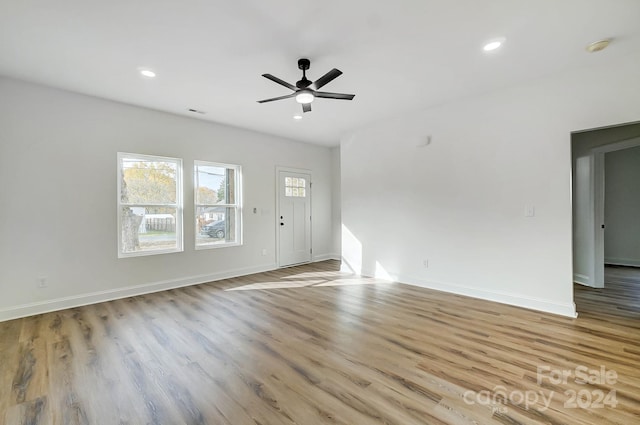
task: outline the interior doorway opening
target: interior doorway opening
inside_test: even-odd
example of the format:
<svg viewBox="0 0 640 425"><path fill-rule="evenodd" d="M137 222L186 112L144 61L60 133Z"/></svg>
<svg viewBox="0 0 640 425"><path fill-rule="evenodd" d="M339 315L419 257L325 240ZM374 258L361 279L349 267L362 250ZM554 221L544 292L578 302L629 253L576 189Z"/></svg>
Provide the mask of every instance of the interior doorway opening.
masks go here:
<svg viewBox="0 0 640 425"><path fill-rule="evenodd" d="M612 193L610 189L620 189L620 187L607 187L606 178L608 161L610 169L613 163L607 159L624 158L631 149L640 149L640 122L577 132L571 134L572 166L573 243L573 275L575 283L592 288L605 288L605 243L607 239L607 217L625 216L618 211L612 216L612 211L607 210L606 197L607 190ZM621 196L636 197L640 212L640 180L635 179L630 175L621 175L615 185L636 188L635 193L629 193ZM637 226L628 226L627 235L640 241L640 223ZM640 242L631 257L636 257L640 266ZM623 208L623 202L609 208ZM640 178L640 162L637 167L638 178ZM620 234L619 225L616 233Z"/></svg>

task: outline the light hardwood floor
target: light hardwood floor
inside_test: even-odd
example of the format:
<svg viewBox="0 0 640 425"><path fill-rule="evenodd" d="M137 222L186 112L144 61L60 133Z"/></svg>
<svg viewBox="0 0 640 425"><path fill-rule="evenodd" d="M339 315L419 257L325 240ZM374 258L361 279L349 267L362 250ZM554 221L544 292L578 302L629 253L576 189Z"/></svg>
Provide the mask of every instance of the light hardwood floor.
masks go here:
<svg viewBox="0 0 640 425"><path fill-rule="evenodd" d="M337 262L330 261L62 311L0 323L0 423L8 424L302 424L635 424L640 423L640 271L608 267L606 290L575 288L580 317L575 320L395 283L384 283L340 273ZM575 368L581 366L600 370L601 366L618 374L614 382L585 385L576 382ZM617 407L568 408L572 392L582 393L581 404L615 390ZM547 372L541 384L537 382L538 367L571 371L566 383L550 382ZM497 404L489 404L486 396L497 395Z"/></svg>

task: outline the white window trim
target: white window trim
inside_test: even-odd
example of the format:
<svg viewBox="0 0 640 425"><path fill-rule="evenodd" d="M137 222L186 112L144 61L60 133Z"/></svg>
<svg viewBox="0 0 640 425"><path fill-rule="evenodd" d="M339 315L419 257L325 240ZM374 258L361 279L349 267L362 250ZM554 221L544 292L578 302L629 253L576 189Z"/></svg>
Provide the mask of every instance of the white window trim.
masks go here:
<svg viewBox="0 0 640 425"><path fill-rule="evenodd" d="M231 164L201 160L194 160L194 180L193 184L194 190L194 214L193 218L194 226L194 244L195 250L201 250L225 248L243 245L243 212L242 207L243 203L242 192L242 166L237 164ZM198 165L209 166L224 168L232 168L236 170L236 183L235 194L236 204L219 204L213 205L197 203L197 196L198 186L195 180L196 171ZM198 245L197 238L198 229L197 228L197 212L199 206L230 207L236 208L236 242L217 243Z"/></svg>
<svg viewBox="0 0 640 425"><path fill-rule="evenodd" d="M181 158L168 157L140 154L121 152L117 152L117 238L118 242L117 246L118 254L118 258L126 258L155 255L180 252L184 252L183 231L183 194L182 190L183 184L183 163ZM122 252L122 207L124 206L121 201L122 177L122 158L130 158L143 160L162 161L169 161L177 163L176 185L176 204L135 204L141 206L168 206L176 208L176 248L142 251L138 251L126 253Z"/></svg>

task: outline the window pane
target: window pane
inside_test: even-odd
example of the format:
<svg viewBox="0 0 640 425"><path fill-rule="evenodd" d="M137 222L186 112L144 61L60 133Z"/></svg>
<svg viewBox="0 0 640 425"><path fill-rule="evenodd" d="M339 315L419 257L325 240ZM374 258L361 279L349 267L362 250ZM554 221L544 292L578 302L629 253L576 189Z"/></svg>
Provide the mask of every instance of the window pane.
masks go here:
<svg viewBox="0 0 640 425"><path fill-rule="evenodd" d="M221 246L240 242L240 216L240 187L237 187L240 177L240 167L236 165L219 164L211 162L194 161L195 206L195 242L196 248Z"/></svg>
<svg viewBox="0 0 640 425"><path fill-rule="evenodd" d="M227 180L228 168L206 165L195 165L195 172L196 198L196 204L210 204L208 205L233 203L233 201L227 202L228 193ZM233 181L233 174L230 176Z"/></svg>
<svg viewBox="0 0 640 425"><path fill-rule="evenodd" d="M120 189L118 196L120 229L118 229L119 257L182 251L182 197L181 193L182 163L179 158L168 158L122 153L118 153L118 185Z"/></svg>
<svg viewBox="0 0 640 425"><path fill-rule="evenodd" d="M285 177L285 196L290 197L306 197L306 178L301 178Z"/></svg>
<svg viewBox="0 0 640 425"><path fill-rule="evenodd" d="M177 164L174 162L158 160L144 160L132 158L122 158L122 181L121 202L131 204L175 204L177 201Z"/></svg>
<svg viewBox="0 0 640 425"><path fill-rule="evenodd" d="M236 243L236 221L237 209L234 207L196 207L196 246L204 246L231 243Z"/></svg>
<svg viewBox="0 0 640 425"><path fill-rule="evenodd" d="M121 211L122 253L129 253L145 251L178 249L178 242L176 230L176 219L177 209L172 207L153 208L145 207L122 207Z"/></svg>

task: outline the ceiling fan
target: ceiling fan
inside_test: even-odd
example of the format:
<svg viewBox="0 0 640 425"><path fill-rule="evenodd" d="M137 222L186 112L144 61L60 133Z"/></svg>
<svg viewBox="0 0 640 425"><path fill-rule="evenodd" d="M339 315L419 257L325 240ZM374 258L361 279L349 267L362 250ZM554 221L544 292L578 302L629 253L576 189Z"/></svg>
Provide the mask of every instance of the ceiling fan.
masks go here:
<svg viewBox="0 0 640 425"><path fill-rule="evenodd" d="M339 70L334 68L318 79L314 83L306 78L306 72L310 67L310 60L303 58L298 60L298 68L302 70L303 74L302 79L296 82L295 86L280 79L270 74L262 74L262 76L289 89L295 91L288 95L257 101L262 103L285 99L295 97L296 101L302 105L303 112L311 112L311 102L316 98L351 100L356 96L352 94L333 93L317 91L325 85L333 80L343 73Z"/></svg>

